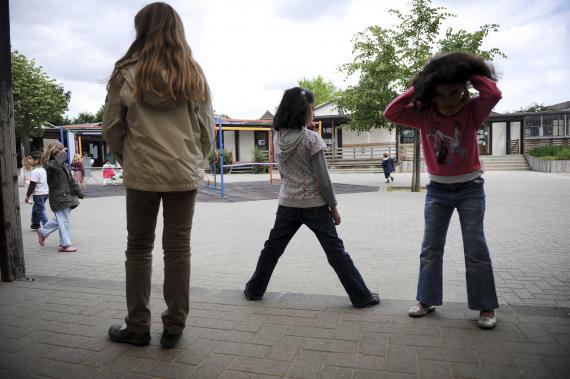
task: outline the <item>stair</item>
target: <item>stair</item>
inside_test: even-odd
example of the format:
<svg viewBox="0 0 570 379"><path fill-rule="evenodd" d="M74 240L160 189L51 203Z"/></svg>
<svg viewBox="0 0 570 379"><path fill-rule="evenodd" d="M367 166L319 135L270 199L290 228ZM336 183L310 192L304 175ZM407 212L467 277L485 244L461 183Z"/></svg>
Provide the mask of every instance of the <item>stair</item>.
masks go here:
<svg viewBox="0 0 570 379"><path fill-rule="evenodd" d="M485 171L530 171L531 169L523 155L507 155L503 156L481 156L480 158L484 166Z"/></svg>

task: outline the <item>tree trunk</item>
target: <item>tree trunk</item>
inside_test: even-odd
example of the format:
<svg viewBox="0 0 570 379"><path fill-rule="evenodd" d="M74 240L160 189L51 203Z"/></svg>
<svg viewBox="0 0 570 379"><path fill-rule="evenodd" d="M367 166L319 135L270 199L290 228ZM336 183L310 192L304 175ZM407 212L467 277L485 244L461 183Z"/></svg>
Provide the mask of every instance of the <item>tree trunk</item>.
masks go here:
<svg viewBox="0 0 570 379"><path fill-rule="evenodd" d="M419 192L420 190L420 134L418 129L414 129L414 157L412 181L411 192Z"/></svg>
<svg viewBox="0 0 570 379"><path fill-rule="evenodd" d="M11 281L25 277L25 269L20 215L17 166L16 159L16 147L12 88L10 42L9 9L9 0L0 0L0 178L1 184L0 193L0 276L2 281Z"/></svg>

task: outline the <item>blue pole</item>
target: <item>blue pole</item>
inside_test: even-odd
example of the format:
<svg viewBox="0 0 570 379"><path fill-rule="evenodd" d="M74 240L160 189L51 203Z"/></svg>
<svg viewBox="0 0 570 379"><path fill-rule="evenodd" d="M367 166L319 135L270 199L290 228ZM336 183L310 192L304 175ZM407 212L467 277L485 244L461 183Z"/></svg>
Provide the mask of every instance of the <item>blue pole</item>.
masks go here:
<svg viewBox="0 0 570 379"><path fill-rule="evenodd" d="M223 167L224 163L223 156L223 138L222 123L222 119L220 116L218 119L218 126L219 148L220 169L221 183L221 196L223 200L224 194L224 178Z"/></svg>

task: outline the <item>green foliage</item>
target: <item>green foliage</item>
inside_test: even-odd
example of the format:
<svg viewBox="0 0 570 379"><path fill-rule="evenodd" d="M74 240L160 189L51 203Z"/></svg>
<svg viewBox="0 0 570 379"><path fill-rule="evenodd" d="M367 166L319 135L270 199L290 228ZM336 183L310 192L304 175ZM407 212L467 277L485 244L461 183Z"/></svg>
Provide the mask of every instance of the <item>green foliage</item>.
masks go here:
<svg viewBox="0 0 570 379"><path fill-rule="evenodd" d="M68 107L70 99L70 92L65 92L64 87L44 73L41 66L37 66L35 60L28 60L24 55L14 50L11 55L13 86L14 112L16 135L21 138L26 146L27 139L31 136L39 137L43 133L41 126L47 123L60 124L64 121L63 116Z"/></svg>
<svg viewBox="0 0 570 379"><path fill-rule="evenodd" d="M99 109L96 113L95 116L96 122L102 121L103 120L103 116L105 111L105 106L106 105L102 104Z"/></svg>
<svg viewBox="0 0 570 379"><path fill-rule="evenodd" d="M332 100L336 97L338 90L331 81L325 81L321 75L316 76L311 79L304 78L298 81L298 86L304 88L308 89L314 94L315 98L315 105L319 105Z"/></svg>
<svg viewBox="0 0 570 379"><path fill-rule="evenodd" d="M88 112L81 112L77 117L73 119L71 124L75 124L94 123L102 120L98 119L97 116Z"/></svg>
<svg viewBox="0 0 570 379"><path fill-rule="evenodd" d="M570 160L570 146L552 145L547 145L545 146L541 146L533 149L529 151L529 155L536 157L547 159L558 160Z"/></svg>
<svg viewBox="0 0 570 379"><path fill-rule="evenodd" d="M219 156L219 149L212 149L208 154L208 161L211 168L214 168L215 173L220 174L220 163L218 158ZM231 152L222 149L223 163L225 165L232 164L232 157ZM229 172L229 168L224 168L224 173Z"/></svg>
<svg viewBox="0 0 570 379"><path fill-rule="evenodd" d="M550 111L555 110L543 104L539 104L535 102L528 105L520 108L517 112L537 112Z"/></svg>
<svg viewBox="0 0 570 379"><path fill-rule="evenodd" d="M342 65L339 69L348 77L358 75L358 83L340 92L337 102L339 109L351 115L350 128L358 132L367 131L373 128L384 128L391 129L395 126L383 118L383 110L394 97L406 89L409 81L429 60L436 53L442 51L467 51L481 55L487 59L491 59L495 56L506 56L497 49L482 50L481 45L489 32L498 30L498 24L488 24L481 26L479 31L469 32L462 29L455 31L449 27L443 38L439 39L441 26L446 19L455 15L446 11L445 7L431 7L431 0L412 0L406 13L393 9L388 12L396 17L397 22L391 29L378 26L371 26L353 36L353 62Z"/></svg>
<svg viewBox="0 0 570 379"><path fill-rule="evenodd" d="M265 151L256 147L252 150L252 152L255 164L256 163L264 163L268 162ZM268 167L264 166L254 166L253 169L253 173L266 173L268 169Z"/></svg>

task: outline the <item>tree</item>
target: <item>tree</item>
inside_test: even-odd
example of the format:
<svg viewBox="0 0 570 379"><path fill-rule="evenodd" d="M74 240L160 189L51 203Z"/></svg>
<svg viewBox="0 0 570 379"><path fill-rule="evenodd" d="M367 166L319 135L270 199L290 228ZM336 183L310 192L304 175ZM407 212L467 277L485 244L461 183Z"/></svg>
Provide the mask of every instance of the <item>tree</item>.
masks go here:
<svg viewBox="0 0 570 379"><path fill-rule="evenodd" d="M88 112L80 112L78 116L73 119L71 124L75 124L94 123L102 120L100 119L99 119L97 115L92 114Z"/></svg>
<svg viewBox="0 0 570 379"><path fill-rule="evenodd" d="M522 107L518 110L515 112L536 112L551 111L556 110L552 108L543 104L539 104L535 102L523 107Z"/></svg>
<svg viewBox="0 0 570 379"><path fill-rule="evenodd" d="M96 122L102 121L103 120L103 116L105 111L105 106L106 105L102 104L99 109L96 113L95 116Z"/></svg>
<svg viewBox="0 0 570 379"><path fill-rule="evenodd" d="M41 136L43 132L41 127L47 123L59 124L63 120L63 114L67 110L71 92L65 92L63 85L50 78L43 71L41 66L36 66L35 60L28 60L24 55L16 51L11 53L13 81L14 111L16 134L21 140L25 153L29 153L29 136Z"/></svg>
<svg viewBox="0 0 570 379"><path fill-rule="evenodd" d="M304 88L308 89L314 94L315 98L315 105L319 105L332 100L336 97L338 90L331 81L325 81L321 75L316 76L311 79L304 78L298 81L298 86Z"/></svg>
<svg viewBox="0 0 570 379"><path fill-rule="evenodd" d="M499 49L482 50L482 43L489 32L498 30L499 24L485 24L474 32L468 32L462 29L456 31L451 28L447 28L443 37L439 37L443 22L448 18L456 16L442 7L431 7L431 0L412 0L406 13L391 8L388 12L396 17L397 22L391 29L378 26L371 26L353 36L353 62L342 65L339 69L348 77L358 75L358 83L340 92L337 102L340 110L352 116L348 127L359 132L368 131L373 128L386 128L391 130L398 126L384 119L383 110L396 95L406 90L409 81L429 60L436 52L457 51L465 51L478 54L489 60L498 55L506 57ZM414 173L412 183L412 191L419 191L419 134L416 129L414 147Z"/></svg>

